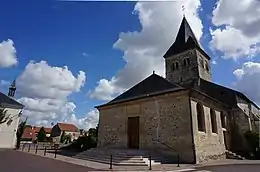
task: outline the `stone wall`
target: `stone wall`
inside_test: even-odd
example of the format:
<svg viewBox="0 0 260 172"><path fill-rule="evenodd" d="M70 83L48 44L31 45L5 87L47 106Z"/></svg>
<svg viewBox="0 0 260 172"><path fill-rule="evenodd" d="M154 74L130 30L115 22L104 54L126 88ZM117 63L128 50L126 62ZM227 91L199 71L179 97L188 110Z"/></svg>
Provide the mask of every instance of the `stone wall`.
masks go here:
<svg viewBox="0 0 260 172"><path fill-rule="evenodd" d="M214 104L210 102L206 102L207 99L201 99L202 101L199 100L194 98L191 98L190 105L191 103L192 119L193 126L194 142L196 155L196 159L197 163L203 162L215 159L221 159L225 158L225 145L222 127L221 125L221 121L220 112L222 109L216 106L214 106ZM202 104L204 112L205 118L205 132L202 132L198 130L198 126L197 113L196 106L198 102ZM217 126L217 133L212 133L211 125L210 112L210 108L214 109L215 110Z"/></svg>
<svg viewBox="0 0 260 172"><path fill-rule="evenodd" d="M232 113L233 121L231 126L232 132L232 151L240 153L244 153L248 151L248 148L246 139L244 133L250 130L251 130L250 119L248 115L243 111L239 108L235 109L233 109Z"/></svg>
<svg viewBox="0 0 260 172"><path fill-rule="evenodd" d="M190 163L194 163L194 154L192 141L190 116L189 105L189 98L187 92L175 92L177 93L166 94L125 103L123 103L99 109L100 113L99 133L98 142L98 147L103 147L108 143L112 141L107 147L120 148L127 148L127 118L133 116L140 116L140 130L139 148L141 149L158 150L163 153L167 152L171 155L175 155L179 152L181 161ZM163 143L171 147L172 149L167 148L165 145L161 144Z"/></svg>
<svg viewBox="0 0 260 172"><path fill-rule="evenodd" d="M18 115L21 109L4 108L7 110L7 114L5 115L9 116L9 114L11 119L12 117L12 121L13 120L9 126L7 123L7 122L0 124L0 148L15 148L16 142L16 133L19 123L20 117L18 117Z"/></svg>
<svg viewBox="0 0 260 172"><path fill-rule="evenodd" d="M169 81L183 85L188 84L194 80L199 80L197 79L202 78L208 81L211 81L211 74L210 61L196 49L194 49L166 58L165 61L166 77ZM177 62L179 65L178 69L172 70L172 64ZM184 59L186 59L187 58L191 59L190 60L190 64L185 66L184 65ZM201 64L200 60L201 58L202 62Z"/></svg>
<svg viewBox="0 0 260 172"><path fill-rule="evenodd" d="M211 73L211 71L210 60L209 60L197 50L195 50L196 57L198 66L199 76L201 78L205 80L210 81L212 80ZM200 59L204 60L203 61L203 64L200 63Z"/></svg>

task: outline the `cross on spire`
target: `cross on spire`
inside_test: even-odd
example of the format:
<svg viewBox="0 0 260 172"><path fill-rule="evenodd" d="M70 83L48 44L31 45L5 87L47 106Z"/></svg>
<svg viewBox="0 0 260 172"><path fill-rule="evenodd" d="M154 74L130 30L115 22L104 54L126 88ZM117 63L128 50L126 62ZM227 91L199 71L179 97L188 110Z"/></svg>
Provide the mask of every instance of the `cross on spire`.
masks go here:
<svg viewBox="0 0 260 172"><path fill-rule="evenodd" d="M182 5L182 10L184 18L185 16L185 7L186 6Z"/></svg>

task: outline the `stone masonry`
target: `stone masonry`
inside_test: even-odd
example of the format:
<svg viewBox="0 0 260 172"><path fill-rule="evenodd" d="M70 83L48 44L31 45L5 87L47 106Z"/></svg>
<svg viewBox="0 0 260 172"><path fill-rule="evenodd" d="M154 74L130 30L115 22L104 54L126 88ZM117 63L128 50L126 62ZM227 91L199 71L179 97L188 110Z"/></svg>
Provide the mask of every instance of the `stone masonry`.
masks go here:
<svg viewBox="0 0 260 172"><path fill-rule="evenodd" d="M127 148L127 118L133 116L140 116L140 141L139 145L140 149L159 150L174 154L179 153L182 161L191 163L194 162L194 153L192 145L191 126L189 107L189 98L187 92L177 92L175 93L167 94L159 96L147 98L130 102L118 104L114 106L99 109L100 113L98 147L102 147L108 143L111 142L107 147L114 148ZM169 149L157 141L157 139L171 147L176 151L174 151Z"/></svg>
<svg viewBox="0 0 260 172"><path fill-rule="evenodd" d="M214 104L209 104L209 102L203 102L200 100L195 98L191 98L191 106L193 126L193 131L194 141L196 156L196 162L198 163L208 161L210 160L223 159L225 158L225 146L223 132L221 124L220 111L221 111L220 107L216 106L211 106ZM205 132L199 131L198 128L196 105L198 102L202 104L204 112L205 118L205 128L206 128ZM211 107L215 112L216 116L217 128L217 133L213 133L211 128L210 109Z"/></svg>

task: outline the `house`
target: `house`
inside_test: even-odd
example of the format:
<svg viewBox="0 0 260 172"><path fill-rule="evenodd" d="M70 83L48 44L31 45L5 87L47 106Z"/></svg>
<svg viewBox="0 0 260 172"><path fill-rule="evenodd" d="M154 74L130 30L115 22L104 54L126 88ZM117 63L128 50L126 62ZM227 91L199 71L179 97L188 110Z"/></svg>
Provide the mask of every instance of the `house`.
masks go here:
<svg viewBox="0 0 260 172"><path fill-rule="evenodd" d="M80 131L74 124L62 123L58 123L54 126L53 127L51 131L51 136L53 140L53 142L60 142L61 136L64 131L65 136L66 135L70 135L71 139L71 141L78 138L80 135Z"/></svg>
<svg viewBox="0 0 260 172"><path fill-rule="evenodd" d="M30 143L37 140L37 136L41 128L42 127L30 126L32 125L27 125L24 130L22 137L21 136L21 141L26 142L30 142ZM46 138L49 138L51 136L51 132L52 128L50 128L44 127L44 130L46 134Z"/></svg>
<svg viewBox="0 0 260 172"><path fill-rule="evenodd" d="M4 95L6 94L0 92L0 148L15 148L16 142L16 133L18 128L19 122L22 112L22 110L24 106L17 101L16 101L14 97L16 89L15 82L15 80L11 85L9 89L8 95Z"/></svg>
<svg viewBox="0 0 260 172"><path fill-rule="evenodd" d="M52 128L44 127L44 130L47 138L51 136L51 132ZM41 128L42 127L37 127L35 126L32 128L35 134L35 138L36 136L35 141L36 139L38 134Z"/></svg>
<svg viewBox="0 0 260 172"><path fill-rule="evenodd" d="M114 99L107 103L96 107L99 111L98 148L117 149L130 149L156 151L164 155L175 157L178 153L182 163L199 163L211 160L225 159L227 151L238 153L242 153L248 151L248 146L244 134L247 131L259 131L257 123L259 124L259 107L244 94L238 91L216 84L212 80L212 74L210 62L211 58L204 50L195 36L185 16L182 21L174 43L170 47L164 55L165 64L166 78L160 76L154 73Z"/></svg>

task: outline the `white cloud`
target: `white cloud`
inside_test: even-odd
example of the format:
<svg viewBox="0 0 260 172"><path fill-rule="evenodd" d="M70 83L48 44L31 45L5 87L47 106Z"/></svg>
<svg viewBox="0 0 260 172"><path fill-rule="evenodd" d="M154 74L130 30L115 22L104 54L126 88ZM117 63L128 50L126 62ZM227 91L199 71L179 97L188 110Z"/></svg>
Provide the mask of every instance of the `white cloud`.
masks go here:
<svg viewBox="0 0 260 172"><path fill-rule="evenodd" d="M16 55L16 50L14 46L14 42L10 39L6 40L8 41L2 41L0 44L0 67L4 68L14 66L18 64L18 61Z"/></svg>
<svg viewBox="0 0 260 172"><path fill-rule="evenodd" d="M235 87L239 90L247 95L259 105L260 105L260 63L258 62L245 62L242 67L238 69L237 69L232 73L236 76L237 80L235 84Z"/></svg>
<svg viewBox="0 0 260 172"><path fill-rule="evenodd" d="M230 58L237 59L243 57L252 57L259 53L260 47L260 30L258 29L260 26L260 1L252 0L239 0L241 1L233 0L219 0L216 7L213 11L212 23L219 28L211 30L212 40L210 44L212 49L220 51L224 53L224 58Z"/></svg>
<svg viewBox="0 0 260 172"><path fill-rule="evenodd" d="M217 61L216 60L212 60L212 64L217 65Z"/></svg>
<svg viewBox="0 0 260 172"><path fill-rule="evenodd" d="M46 61L39 62L32 62L28 63L25 69L17 79L17 86L19 93L23 96L17 100L25 105L25 109L23 113L28 119L29 123L33 124L38 125L50 126L51 123L61 122L63 121L75 123L77 125L83 125L82 119L77 119L75 112L76 105L72 102L68 101L68 96L76 92L79 92L84 85L86 77L84 71L79 71L77 77L74 76L67 66L62 67L58 67L50 66ZM88 122L97 122L94 120L88 120ZM87 119L90 117L84 117Z"/></svg>
<svg viewBox="0 0 260 172"><path fill-rule="evenodd" d="M11 85L11 82L9 81L4 80L0 80L0 85L3 86L7 86Z"/></svg>
<svg viewBox="0 0 260 172"><path fill-rule="evenodd" d="M134 13L138 15L142 27L141 31L128 32L124 33L120 33L119 38L114 45L114 48L121 49L124 53L123 59L126 63L123 69L117 72L115 76L110 79L102 79L98 82L98 86L90 93L90 97L102 100L109 100L120 93L124 90L132 86L151 74L154 69L158 75L164 75L164 62L163 55L174 41L182 18L182 5L185 5L186 11L186 17L194 31L198 39L202 36L202 24L197 12L200 6L200 0L186 0L188 1L170 2L138 2L135 7Z"/></svg>
<svg viewBox="0 0 260 172"><path fill-rule="evenodd" d="M93 110L89 112L85 115L86 116L80 118L76 116L74 115L76 114L71 115L69 119L66 120L66 122L70 122L74 123L81 128L86 129L92 128L96 128L97 124L98 124L99 116L98 110Z"/></svg>
<svg viewBox="0 0 260 172"><path fill-rule="evenodd" d="M73 76L72 72L68 68L67 66L61 67L54 67L50 66L44 61L37 63L31 61L26 67L22 74L20 75L17 81L17 86L22 96L42 98L46 98L59 99L65 98L73 92L78 92L85 82L86 77L84 71L79 71L77 78Z"/></svg>

